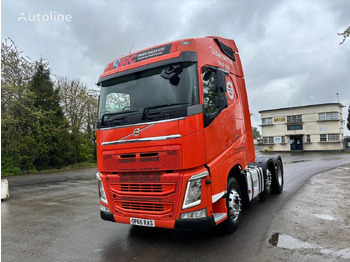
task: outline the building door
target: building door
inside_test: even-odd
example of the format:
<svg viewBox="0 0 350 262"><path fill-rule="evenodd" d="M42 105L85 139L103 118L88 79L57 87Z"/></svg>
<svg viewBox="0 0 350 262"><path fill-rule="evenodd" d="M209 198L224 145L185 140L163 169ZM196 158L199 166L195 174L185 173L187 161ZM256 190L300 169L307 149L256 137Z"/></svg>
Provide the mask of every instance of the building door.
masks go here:
<svg viewBox="0 0 350 262"><path fill-rule="evenodd" d="M302 150L303 150L303 144L302 135L293 135L295 136L290 136L290 143L291 151Z"/></svg>

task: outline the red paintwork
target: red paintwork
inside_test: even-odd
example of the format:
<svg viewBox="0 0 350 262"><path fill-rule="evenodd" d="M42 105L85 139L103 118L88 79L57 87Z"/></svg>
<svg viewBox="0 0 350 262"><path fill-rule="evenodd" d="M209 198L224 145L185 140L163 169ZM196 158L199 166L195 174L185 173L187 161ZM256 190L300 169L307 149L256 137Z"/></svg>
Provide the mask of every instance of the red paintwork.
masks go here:
<svg viewBox="0 0 350 262"><path fill-rule="evenodd" d="M243 170L249 162L254 162L255 157L248 102L243 72L237 48L233 40L216 37L235 51L235 62L224 55L212 37L188 39L171 42L160 46L171 44L170 53L133 63L123 62L135 57L134 53L120 58L118 68L113 69L114 61L107 66L101 77L107 76L148 64L177 57L184 51L196 51L198 58L198 70L200 89L200 103L203 104L202 75L201 67L208 65L222 68L229 71L226 80L231 82L234 90L233 100L228 97L228 105L208 127L204 128L202 114L190 116L184 119L155 124L140 132L137 138L155 137L180 134L181 138L168 140L110 145L101 145L101 143L119 140L131 134L136 127L142 129L150 125L146 123L136 126L116 128L108 130L97 130L97 145L98 167L106 192L110 210L114 214L115 222L130 223L130 217L135 217L155 219L156 226L173 228L175 219L179 219L187 182L192 175L206 170L204 165L209 166L212 184L208 185L204 182L202 186L202 201L200 205L186 210L188 212L207 207L208 216L216 212L226 212L225 201L219 200L213 208L211 196L226 191L227 178L231 169L238 164ZM171 211L164 214L157 214L150 212L127 212L116 204L123 196L115 196L115 187L110 183L117 183L121 177L129 172L136 173L141 177L151 171L158 172L158 183L176 183L176 191L168 195L159 197L140 194L136 201L158 203L167 203L167 208L171 207ZM145 153L158 153L158 155L148 157L159 157L156 162L147 162L146 158L140 156ZM132 182L141 184L151 183L148 181L137 180ZM136 157L125 158L121 156L131 154ZM130 200L138 194L129 193ZM189 45L180 45L184 41L190 41ZM135 139L134 134L124 140Z"/></svg>

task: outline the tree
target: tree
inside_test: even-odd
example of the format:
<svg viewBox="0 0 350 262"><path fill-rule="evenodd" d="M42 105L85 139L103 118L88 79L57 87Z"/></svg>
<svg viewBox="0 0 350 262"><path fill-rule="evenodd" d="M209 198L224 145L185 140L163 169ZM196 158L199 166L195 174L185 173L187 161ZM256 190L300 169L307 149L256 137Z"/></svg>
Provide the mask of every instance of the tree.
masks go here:
<svg viewBox="0 0 350 262"><path fill-rule="evenodd" d="M98 97L96 93L91 91L90 90L90 94L87 95L86 100L85 119L84 124L85 122L85 126L84 131L86 135L86 137L89 141L90 145L92 145L93 148L94 162L96 158L96 126L98 110Z"/></svg>
<svg viewBox="0 0 350 262"><path fill-rule="evenodd" d="M60 97L61 103L64 113L64 114L67 119L72 133L76 133L91 128L91 121L96 122L97 112L97 104L98 104L96 91L87 89L87 86L82 83L77 79L69 79L66 77L59 77L56 84Z"/></svg>
<svg viewBox="0 0 350 262"><path fill-rule="evenodd" d="M5 174L17 174L24 170L31 170L35 168L33 164L34 158L33 153L35 142L32 135L37 127L36 119L40 116L40 112L37 111L33 103L34 93L29 90L28 86L30 79L35 67L35 62L31 61L28 57L23 57L21 52L12 40L8 38L1 45L1 86L1 148L2 156L1 160L2 172Z"/></svg>
<svg viewBox="0 0 350 262"><path fill-rule="evenodd" d="M252 127L253 138L255 138L253 139L261 137L259 130L255 127Z"/></svg>
<svg viewBox="0 0 350 262"><path fill-rule="evenodd" d="M97 118L98 97L96 91L88 89L87 86L82 83L77 79L69 79L66 77L59 77L56 85L60 95L61 103L65 116L69 124L69 128L71 136L72 150L71 158L78 162L90 161L90 162L95 160L96 143L95 134L95 125Z"/></svg>
<svg viewBox="0 0 350 262"><path fill-rule="evenodd" d="M340 44L340 45L344 43L347 37L348 38L350 35L350 25L343 33L339 33L337 34L343 36L343 39L341 43Z"/></svg>
<svg viewBox="0 0 350 262"><path fill-rule="evenodd" d="M40 112L40 116L37 120L39 125L34 134L36 145L34 166L38 169L49 167L54 167L58 168L70 163L69 162L68 153L69 152L68 133L68 125L60 106L59 91L54 89L54 84L50 78L50 70L47 63L45 63L41 58L36 64L34 73L29 83L29 89L34 95L33 103L36 110Z"/></svg>
<svg viewBox="0 0 350 262"><path fill-rule="evenodd" d="M56 88L52 80L49 65L42 59L35 61L23 56L11 39L6 39L1 45L1 69L2 73L1 78L1 155L1 167L2 175L8 175L24 173L52 167L57 168L83 161L95 161L95 124L97 116L97 95L90 91L77 80L78 87L84 91L79 95L72 95L70 102L73 108L79 109L78 104L73 104L75 97L80 98L75 102L80 102L82 111L78 115L82 116L78 122L72 121L73 117L65 117L68 110L62 108L60 89ZM70 86L66 92L73 92Z"/></svg>

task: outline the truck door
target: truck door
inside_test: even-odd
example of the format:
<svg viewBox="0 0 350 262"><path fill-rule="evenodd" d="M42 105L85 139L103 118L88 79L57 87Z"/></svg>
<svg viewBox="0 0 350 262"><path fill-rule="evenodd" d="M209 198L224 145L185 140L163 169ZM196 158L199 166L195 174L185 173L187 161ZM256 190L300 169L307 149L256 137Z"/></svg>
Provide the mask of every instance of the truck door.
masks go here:
<svg viewBox="0 0 350 262"><path fill-rule="evenodd" d="M234 112L231 107L235 104L233 100L234 94L234 89L232 80L221 71L211 67L204 67L202 76L203 84L204 115L205 136L206 146L206 157L208 161L220 154L228 147L232 145L235 139L237 126L235 119ZM229 89L229 93L227 93L227 84ZM229 102L227 97L229 97Z"/></svg>
<svg viewBox="0 0 350 262"><path fill-rule="evenodd" d="M243 145L236 143L243 134L243 111L242 104L240 100L239 93L237 92L238 84L234 75L226 75L226 92L228 100L228 110L227 115L229 125L230 123L229 140L230 140L229 147L231 144L235 144L235 147L240 147Z"/></svg>

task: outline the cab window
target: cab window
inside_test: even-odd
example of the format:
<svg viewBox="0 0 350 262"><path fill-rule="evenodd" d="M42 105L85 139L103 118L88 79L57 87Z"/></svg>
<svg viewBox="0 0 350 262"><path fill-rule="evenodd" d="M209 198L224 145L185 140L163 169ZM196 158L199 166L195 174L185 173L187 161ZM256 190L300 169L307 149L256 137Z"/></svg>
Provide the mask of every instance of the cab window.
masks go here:
<svg viewBox="0 0 350 262"><path fill-rule="evenodd" d="M209 117L209 116L217 114L219 111L219 107L218 109L215 100L218 95L218 91L215 84L216 75L216 71L207 70L202 74L203 80L203 86L204 106L204 110L205 116Z"/></svg>

